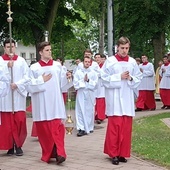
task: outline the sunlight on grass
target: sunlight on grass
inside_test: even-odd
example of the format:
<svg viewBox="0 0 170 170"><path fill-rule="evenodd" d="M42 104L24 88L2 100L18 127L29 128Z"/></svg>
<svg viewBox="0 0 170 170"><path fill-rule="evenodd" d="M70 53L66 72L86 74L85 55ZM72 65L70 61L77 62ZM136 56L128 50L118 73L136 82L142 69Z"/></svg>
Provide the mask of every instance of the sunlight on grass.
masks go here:
<svg viewBox="0 0 170 170"><path fill-rule="evenodd" d="M165 113L153 116L134 120L133 127L133 134L132 151L138 155L145 159L151 160L161 165L166 166L170 168L170 128L161 121L161 119L166 118L170 118L170 113Z"/></svg>

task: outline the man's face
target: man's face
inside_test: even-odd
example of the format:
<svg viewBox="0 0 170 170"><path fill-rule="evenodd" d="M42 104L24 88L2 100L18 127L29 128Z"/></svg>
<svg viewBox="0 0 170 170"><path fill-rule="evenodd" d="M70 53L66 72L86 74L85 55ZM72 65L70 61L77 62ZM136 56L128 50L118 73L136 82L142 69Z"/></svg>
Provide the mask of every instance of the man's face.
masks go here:
<svg viewBox="0 0 170 170"><path fill-rule="evenodd" d="M40 51L41 59L46 60L50 60L52 58L51 53L52 55L51 50L51 45L48 45L47 47L46 45L42 51Z"/></svg>
<svg viewBox="0 0 170 170"><path fill-rule="evenodd" d="M84 64L84 68L89 68L89 67L91 64L91 59L89 58L85 58L83 64Z"/></svg>
<svg viewBox="0 0 170 170"><path fill-rule="evenodd" d="M106 59L107 58L101 58L101 62L104 63Z"/></svg>
<svg viewBox="0 0 170 170"><path fill-rule="evenodd" d="M81 62L80 59L76 59L78 60L75 60L76 65L77 65Z"/></svg>
<svg viewBox="0 0 170 170"><path fill-rule="evenodd" d="M96 55L95 57L95 61L99 64L102 62L102 59L100 55Z"/></svg>
<svg viewBox="0 0 170 170"><path fill-rule="evenodd" d="M158 64L160 68L161 67L163 63L161 60Z"/></svg>
<svg viewBox="0 0 170 170"><path fill-rule="evenodd" d="M164 64L168 63L168 58L166 56L164 59L163 57L163 62Z"/></svg>
<svg viewBox="0 0 170 170"><path fill-rule="evenodd" d="M142 56L141 58L143 63L148 62L148 58L146 56Z"/></svg>
<svg viewBox="0 0 170 170"><path fill-rule="evenodd" d="M93 55L89 52L85 52L84 55L85 56L87 56L91 58L92 56Z"/></svg>
<svg viewBox="0 0 170 170"><path fill-rule="evenodd" d="M59 62L62 63L60 59L55 60Z"/></svg>
<svg viewBox="0 0 170 170"><path fill-rule="evenodd" d="M129 43L125 44L121 44L117 47L118 53L121 57L126 57L128 54L130 47Z"/></svg>
<svg viewBox="0 0 170 170"><path fill-rule="evenodd" d="M5 44L4 49L5 54L6 54L10 55L10 43L6 43L8 44ZM11 47L12 51L11 50L12 54L15 54L15 48L16 50L15 45L13 42L11 45L12 49Z"/></svg>
<svg viewBox="0 0 170 170"><path fill-rule="evenodd" d="M136 61L137 64L140 65L140 61Z"/></svg>

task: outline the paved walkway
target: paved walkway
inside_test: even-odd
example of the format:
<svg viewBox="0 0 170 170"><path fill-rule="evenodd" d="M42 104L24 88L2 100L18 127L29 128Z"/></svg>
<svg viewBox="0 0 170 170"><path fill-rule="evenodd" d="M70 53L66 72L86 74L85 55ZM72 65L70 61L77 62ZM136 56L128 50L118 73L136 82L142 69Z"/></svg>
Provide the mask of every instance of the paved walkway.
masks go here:
<svg viewBox="0 0 170 170"><path fill-rule="evenodd" d="M55 160L51 160L50 164L45 163L40 160L41 154L41 150L38 142L36 138L30 137L30 133L32 124L32 118L27 118L28 131L28 135L27 139L23 148L24 152L24 156L20 157L14 156L6 156L6 151L0 151L0 170L55 170L59 169L64 170L114 170L112 169L119 170L165 170L165 168L157 166L149 162L143 160L132 155L130 159L128 159L128 163L120 163L118 166L111 164L111 162L107 155L103 154L103 146L105 134L106 126L107 122L106 121L102 124L98 125L95 125L95 129L94 133L86 136L80 137L76 137L76 130L74 130L72 135L66 135L66 143L65 143L67 155L67 160L61 165L56 165ZM167 112L167 110L163 111L159 109L155 111L147 112L137 112L136 118L147 116L153 114L157 114L161 112ZM157 102L157 108L161 108L161 102ZM73 114L75 113L70 113Z"/></svg>

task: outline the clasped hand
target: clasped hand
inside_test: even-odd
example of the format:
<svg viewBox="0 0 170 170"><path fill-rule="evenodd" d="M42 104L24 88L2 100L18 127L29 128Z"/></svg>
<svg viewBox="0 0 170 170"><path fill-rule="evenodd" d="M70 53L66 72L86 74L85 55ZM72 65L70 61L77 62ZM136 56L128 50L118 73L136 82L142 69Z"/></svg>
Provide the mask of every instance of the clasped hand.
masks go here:
<svg viewBox="0 0 170 170"><path fill-rule="evenodd" d="M87 74L85 74L84 81L88 82L89 79L88 78Z"/></svg>
<svg viewBox="0 0 170 170"><path fill-rule="evenodd" d="M71 79L72 77L72 73L69 71L66 73L67 79Z"/></svg>
<svg viewBox="0 0 170 170"><path fill-rule="evenodd" d="M126 79L130 80L131 78L130 74L129 76L129 71L126 71L121 74L121 79Z"/></svg>

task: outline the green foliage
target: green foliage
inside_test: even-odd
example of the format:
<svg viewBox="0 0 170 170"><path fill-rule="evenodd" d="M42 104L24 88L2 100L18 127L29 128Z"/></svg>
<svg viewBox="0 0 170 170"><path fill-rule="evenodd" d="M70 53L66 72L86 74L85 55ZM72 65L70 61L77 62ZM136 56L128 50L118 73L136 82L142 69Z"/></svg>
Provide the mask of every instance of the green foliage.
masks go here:
<svg viewBox="0 0 170 170"><path fill-rule="evenodd" d="M164 123L160 120L166 118L170 118L170 113L164 113L162 114L161 114L149 117L138 119L134 121L133 128L133 141L132 148L133 152L137 153L138 155L144 159L152 160L153 161L161 165L165 166L170 167L170 131L169 127L164 124Z"/></svg>
<svg viewBox="0 0 170 170"><path fill-rule="evenodd" d="M55 58L59 56L64 58L67 59L75 58L79 58L81 57L80 52L81 54L83 50L84 52L85 47L84 42L77 38L77 34L74 33L74 26L75 24L77 28L78 26L78 24L83 26L87 24L86 20L81 16L81 14L71 9L66 8L61 5L60 8L60 10L58 12L58 16L55 21L53 28L52 43L54 44L53 49L53 58ZM65 15L63 16L62 14L64 13ZM86 40L85 44L87 42Z"/></svg>
<svg viewBox="0 0 170 170"><path fill-rule="evenodd" d="M132 45L131 51L132 55L137 56L141 56L142 52L143 53L147 54L153 58L153 45L152 43L153 39L158 38L161 32L165 32L169 33L170 7L170 1L166 0L142 0L144 1L138 0L128 0L121 2L117 0L115 0L115 18L116 32L116 36L117 38L122 35L126 35L127 36L131 39Z"/></svg>
<svg viewBox="0 0 170 170"><path fill-rule="evenodd" d="M51 33L51 40L55 48L53 52L54 57L60 55L66 58L74 57L76 58L81 56L85 48L91 47L94 52L98 52L99 32L99 27L102 14L102 5L104 5L104 12L107 17L107 1L95 0L94 1L88 0L85 1L81 0L75 0L75 4L72 0L62 0L64 1L56 0L18 0L16 1L11 1L11 7L13 20L12 24L13 36L16 40L22 39L25 45L32 44L37 44L40 40L44 40L44 32L48 27L50 30L50 23L53 28L50 32ZM143 53L147 54L151 58L160 56L168 50L169 41L170 1L168 0L121 0L123 1L114 0L115 36L116 41L122 35L130 38L131 42L131 56L140 57ZM6 22L7 16L6 12L7 10L6 0L0 2L1 11L0 23L1 21L0 29L3 33L0 37L2 39L8 35L9 30L7 20ZM59 6L55 10L51 11L52 5L52 4L59 2ZM53 16L56 16L55 21L50 20L50 15L52 11ZM107 19L105 19L105 32L107 36ZM160 38L160 44L154 45L154 40L159 41ZM160 35L166 34L166 40ZM107 47L107 39L104 40ZM166 41L166 47L164 46Z"/></svg>

